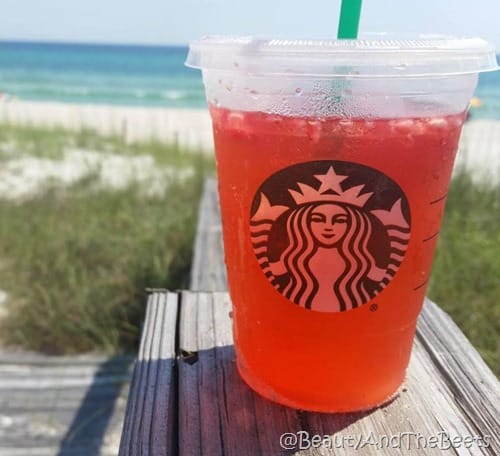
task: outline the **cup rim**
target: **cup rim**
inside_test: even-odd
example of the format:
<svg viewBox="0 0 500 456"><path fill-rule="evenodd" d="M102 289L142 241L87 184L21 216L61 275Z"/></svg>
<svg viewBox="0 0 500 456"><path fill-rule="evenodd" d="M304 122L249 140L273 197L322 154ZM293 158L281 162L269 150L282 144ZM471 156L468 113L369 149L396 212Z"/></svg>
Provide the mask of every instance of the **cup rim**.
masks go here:
<svg viewBox="0 0 500 456"><path fill-rule="evenodd" d="M191 42L186 62L187 66L205 71L221 71L242 72L264 75L278 74L291 76L296 75L305 76L396 77L442 76L467 74L499 70L494 45L480 38L460 38L442 35L423 35L411 36L384 34L366 34L355 40L321 39L294 40L245 36L207 36Z"/></svg>

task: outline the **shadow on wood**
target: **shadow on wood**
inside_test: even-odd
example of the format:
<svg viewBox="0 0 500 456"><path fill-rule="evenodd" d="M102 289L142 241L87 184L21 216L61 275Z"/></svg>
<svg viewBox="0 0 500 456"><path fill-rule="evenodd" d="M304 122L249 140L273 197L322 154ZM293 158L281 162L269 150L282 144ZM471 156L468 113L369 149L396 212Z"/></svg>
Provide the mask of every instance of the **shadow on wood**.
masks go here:
<svg viewBox="0 0 500 456"><path fill-rule="evenodd" d="M138 358L135 364L128 402L120 447L120 455L169 455L177 454L177 401L176 397L177 385L175 346L178 301L175 295L169 295L153 293L149 298L140 349Z"/></svg>
<svg viewBox="0 0 500 456"><path fill-rule="evenodd" d="M495 412L498 408L498 383L466 339L451 324L451 320L431 302L426 302L405 381L398 396L391 402L367 412L328 414L296 410L275 404L254 393L241 379L236 369L231 318L231 302L227 292L202 293L185 291L174 293L159 290L150 295L139 355L131 387L120 455L251 456L268 456L291 454L318 456L335 454L377 456L382 451L384 455L415 454L436 456L463 454L498 454L498 421ZM320 441L318 446L300 446L300 439L284 450L281 439L282 434L319 438L325 437L329 444ZM444 440L444 448L435 445L442 435L472 439L471 446L466 446L457 451ZM380 449L376 444L385 438L385 446ZM363 445L359 450L355 443L360 440ZM434 446L425 446L432 439Z"/></svg>
<svg viewBox="0 0 500 456"><path fill-rule="evenodd" d="M101 449L106 431L113 415L116 402L120 394L122 386L129 378L129 370L132 358L117 356L103 362L99 367L90 386L87 391L61 443L57 456L64 456L73 455L79 451L89 454L100 454Z"/></svg>
<svg viewBox="0 0 500 456"><path fill-rule="evenodd" d="M236 369L231 317L231 302L228 294L222 292L204 293L183 291L180 296L179 341L178 375L179 455L207 455L267 456L283 454L280 436L286 434L336 437L329 452L324 444L320 453L312 447L300 454L357 454L356 439L366 442L371 438L405 438L411 450L423 450L424 440L437 438L445 432L452 436L477 436L485 442L489 439L489 448L481 448L477 442L470 454L493 454L498 445L496 438L498 427L494 412L498 403L498 384L473 348L458 330L453 327L450 319L432 303L426 302L405 381L399 393L391 402L367 412L351 413L314 413L296 410L278 405L262 398L245 385ZM426 327L432 328L434 338L443 336L440 349L437 343L432 343L434 353L422 344L421 336L431 330ZM456 454L453 448L425 447L425 455ZM440 372L453 364L449 372L461 371L452 385ZM368 442L362 450L362 454L377 455L377 446ZM400 450L384 447L384 454L401 454ZM467 354L467 364L459 367L459 361ZM447 341L453 341L453 348L445 346ZM483 395L487 389L491 394L488 399ZM433 339L428 335L424 338L430 343ZM292 445L291 452L301 450ZM441 324L437 328L432 324L437 321Z"/></svg>
<svg viewBox="0 0 500 456"><path fill-rule="evenodd" d="M231 454L245 456L288 454L280 444L281 435L289 433L300 435L313 434L318 430L309 429L307 417L312 415L273 403L257 394L244 383L236 369L234 346L230 345L193 352L179 358L179 446L181 455L216 455ZM328 426L322 426L322 432L331 436L367 416L370 412L344 414L329 414ZM290 455L299 448L290 448ZM322 416L326 414L316 414Z"/></svg>
<svg viewBox="0 0 500 456"><path fill-rule="evenodd" d="M4 350L0 354L0 456L52 456L65 454L88 456L94 454L109 456L115 454L125 406L124 397L130 377L129 368L135 357L129 356L111 358L93 354L66 356L52 356L36 353ZM102 441L102 446L93 452Z"/></svg>
<svg viewBox="0 0 500 456"><path fill-rule="evenodd" d="M151 455L155 454L162 455L177 454L176 423L177 419L176 412L177 405L175 397L176 383L176 377L173 372L175 363L173 358L147 361L143 360L136 363L130 391L141 391L141 395L130 395L127 410L127 416L134 416L132 420L125 420L120 448L120 454L127 455Z"/></svg>

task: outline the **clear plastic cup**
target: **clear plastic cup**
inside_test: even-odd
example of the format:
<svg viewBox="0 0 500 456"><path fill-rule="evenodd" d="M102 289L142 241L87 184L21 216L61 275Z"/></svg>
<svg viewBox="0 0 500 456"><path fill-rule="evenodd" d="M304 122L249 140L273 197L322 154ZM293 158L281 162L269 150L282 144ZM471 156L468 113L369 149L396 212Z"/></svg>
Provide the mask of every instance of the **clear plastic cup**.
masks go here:
<svg viewBox="0 0 500 456"><path fill-rule="evenodd" d="M497 69L494 47L480 39L425 38L410 40L379 39L328 41L292 41L213 37L191 43L187 65L201 69L213 123L227 271L233 307L235 345L238 369L243 379L257 392L275 402L301 409L330 412L364 410L392 399L403 381L411 352L416 323L424 298L462 124L480 72Z"/></svg>

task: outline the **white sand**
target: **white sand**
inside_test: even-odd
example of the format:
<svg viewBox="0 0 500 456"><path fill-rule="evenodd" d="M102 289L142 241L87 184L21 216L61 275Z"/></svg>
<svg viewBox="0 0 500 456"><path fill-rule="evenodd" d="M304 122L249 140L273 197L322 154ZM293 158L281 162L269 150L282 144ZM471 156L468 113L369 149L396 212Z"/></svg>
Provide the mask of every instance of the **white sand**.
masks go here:
<svg viewBox="0 0 500 456"><path fill-rule="evenodd" d="M463 129L458 153L456 161L455 172L462 167L469 171L476 181L487 180L494 182L500 182L500 121L492 120L473 120L465 124Z"/></svg>
<svg viewBox="0 0 500 456"><path fill-rule="evenodd" d="M10 123L16 125L25 125L59 127L75 130L86 128L92 129L104 135L119 135L124 137L127 142L142 141L153 139L171 143L176 143L183 148L213 151L211 120L207 110L174 109L131 107L100 105L85 105L50 102L35 102L13 100L0 102L0 123Z"/></svg>
<svg viewBox="0 0 500 456"><path fill-rule="evenodd" d="M207 110L175 109L109 106L103 105L82 105L12 100L0 103L0 123L7 122L18 125L57 126L72 129L91 128L103 134L120 134L129 142L153 139L177 144L182 147L213 152L213 143L210 117ZM462 166L470 170L477 179L482 179L486 176L496 181L500 178L500 122L491 120L472 120L464 126L457 162L457 168Z"/></svg>
<svg viewBox="0 0 500 456"><path fill-rule="evenodd" d="M81 149L67 149L61 160L57 160L25 156L17 159L13 159L0 163L0 198L15 199L28 198L36 193L47 184L56 183L63 186L73 184L91 174L95 176L98 185L108 188L123 188L132 182L140 184L148 194L161 193L174 175L178 178L185 178L194 171L188 168L180 169L158 166L153 157L148 155L128 156Z"/></svg>

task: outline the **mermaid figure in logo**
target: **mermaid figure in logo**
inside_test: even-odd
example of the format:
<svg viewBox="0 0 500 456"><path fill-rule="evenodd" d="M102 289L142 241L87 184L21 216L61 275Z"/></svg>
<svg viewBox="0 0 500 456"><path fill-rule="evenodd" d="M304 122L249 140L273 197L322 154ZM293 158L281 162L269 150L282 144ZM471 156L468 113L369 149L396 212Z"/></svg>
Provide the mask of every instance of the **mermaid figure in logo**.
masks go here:
<svg viewBox="0 0 500 456"><path fill-rule="evenodd" d="M288 274L289 278L288 282L281 292L293 302L302 306L319 311L341 311L356 307L371 299L375 295L366 286L367 279L376 282L382 280L385 271L377 267L375 259L368 249L368 243L372 230L372 222L367 214L353 206L329 203L312 203L295 208L289 215L286 224L289 244L283 252L279 261L270 264L270 269L275 277Z"/></svg>
<svg viewBox="0 0 500 456"><path fill-rule="evenodd" d="M376 258L369 248L377 216L362 208L373 193L362 193L363 184L343 191L339 183L348 177L336 175L331 166L326 175L314 176L322 182L321 187L317 190L305 184L299 183L300 192L288 190L297 204L293 209L283 206L271 206L265 195L261 194L260 218L275 219L282 215L286 218L287 245L282 251L277 261L271 261L265 249L258 260L272 284L286 297L292 302L309 309L328 312L343 311L358 307L370 300L388 283L393 272L384 265L379 268ZM252 220L259 219L257 214ZM261 247L263 240L261 232Z"/></svg>

